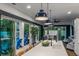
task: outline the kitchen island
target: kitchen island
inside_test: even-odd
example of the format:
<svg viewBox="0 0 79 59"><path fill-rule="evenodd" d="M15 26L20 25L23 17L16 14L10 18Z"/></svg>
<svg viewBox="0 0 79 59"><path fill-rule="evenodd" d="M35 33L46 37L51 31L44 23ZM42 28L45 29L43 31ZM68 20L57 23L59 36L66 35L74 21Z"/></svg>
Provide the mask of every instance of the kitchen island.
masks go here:
<svg viewBox="0 0 79 59"><path fill-rule="evenodd" d="M57 41L59 42L52 41L52 47L50 43L50 45L46 47L42 46L42 43L40 43L36 46L27 52L22 55L23 56L68 56L62 41Z"/></svg>

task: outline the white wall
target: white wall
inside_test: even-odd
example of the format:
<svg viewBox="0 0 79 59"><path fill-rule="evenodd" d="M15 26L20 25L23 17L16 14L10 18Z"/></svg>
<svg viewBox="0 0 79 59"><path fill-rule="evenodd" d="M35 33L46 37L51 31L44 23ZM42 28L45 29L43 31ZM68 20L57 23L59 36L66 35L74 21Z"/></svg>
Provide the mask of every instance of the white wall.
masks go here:
<svg viewBox="0 0 79 59"><path fill-rule="evenodd" d="M74 42L75 40L74 49L76 54L79 55L79 18L76 18L74 21Z"/></svg>
<svg viewBox="0 0 79 59"><path fill-rule="evenodd" d="M2 10L10 13L21 17L30 21L40 24L39 22L35 21L33 20L35 19L33 19L28 16L24 14L18 10L7 4L2 3L1 5L0 3L0 10ZM42 24L42 23L41 22L41 24Z"/></svg>

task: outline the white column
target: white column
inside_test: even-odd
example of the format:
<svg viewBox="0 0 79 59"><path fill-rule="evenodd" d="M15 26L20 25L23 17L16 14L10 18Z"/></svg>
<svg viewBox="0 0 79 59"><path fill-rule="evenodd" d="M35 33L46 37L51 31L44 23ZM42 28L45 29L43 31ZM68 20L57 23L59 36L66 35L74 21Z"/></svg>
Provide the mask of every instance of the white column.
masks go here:
<svg viewBox="0 0 79 59"><path fill-rule="evenodd" d="M31 35L32 37L31 33L31 29L32 25L30 23L29 25L29 44L32 44L32 38Z"/></svg>
<svg viewBox="0 0 79 59"><path fill-rule="evenodd" d="M24 22L20 22L19 26L20 30L20 37L22 40L22 46L24 46Z"/></svg>
<svg viewBox="0 0 79 59"><path fill-rule="evenodd" d="M76 54L79 55L79 18L76 18L74 21L74 40L75 44L74 46L75 50L74 48Z"/></svg>
<svg viewBox="0 0 79 59"><path fill-rule="evenodd" d="M65 40L66 38L66 26L65 28Z"/></svg>
<svg viewBox="0 0 79 59"><path fill-rule="evenodd" d="M70 36L72 36L72 26L70 26Z"/></svg>

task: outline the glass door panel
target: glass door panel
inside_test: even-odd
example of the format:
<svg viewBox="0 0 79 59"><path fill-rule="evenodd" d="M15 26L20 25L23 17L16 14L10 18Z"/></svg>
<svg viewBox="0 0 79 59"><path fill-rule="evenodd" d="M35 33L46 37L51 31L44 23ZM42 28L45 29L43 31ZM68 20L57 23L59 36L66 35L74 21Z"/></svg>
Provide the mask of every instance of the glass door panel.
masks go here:
<svg viewBox="0 0 79 59"><path fill-rule="evenodd" d="M59 40L64 40L66 37L66 31L65 27L60 27L58 28L59 36Z"/></svg>
<svg viewBox="0 0 79 59"><path fill-rule="evenodd" d="M19 49L21 47L21 43L20 34L19 23L20 22L16 22L15 25L16 37L16 49Z"/></svg>
<svg viewBox="0 0 79 59"><path fill-rule="evenodd" d="M29 24L24 24L24 45L30 44L29 43L29 38L28 40L29 34Z"/></svg>
<svg viewBox="0 0 79 59"><path fill-rule="evenodd" d="M13 50L15 45L14 44L14 22L7 19L0 19L0 36L1 40L0 38L1 43L0 41L1 49L0 48L1 53L0 51L1 55L14 55L14 51Z"/></svg>

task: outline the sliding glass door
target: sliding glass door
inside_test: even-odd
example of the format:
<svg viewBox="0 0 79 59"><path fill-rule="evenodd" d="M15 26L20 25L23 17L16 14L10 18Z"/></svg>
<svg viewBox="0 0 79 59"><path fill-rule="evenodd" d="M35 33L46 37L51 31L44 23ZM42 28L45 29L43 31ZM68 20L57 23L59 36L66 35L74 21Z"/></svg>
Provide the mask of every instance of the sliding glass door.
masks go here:
<svg viewBox="0 0 79 59"><path fill-rule="evenodd" d="M29 43L29 38L28 40L29 34L29 24L25 23L24 24L24 45L30 44Z"/></svg>
<svg viewBox="0 0 79 59"><path fill-rule="evenodd" d="M14 55L14 46L15 48L14 41L14 22L10 20L6 19L0 19L0 47L1 45L0 50L0 54L3 55Z"/></svg>
<svg viewBox="0 0 79 59"><path fill-rule="evenodd" d="M66 27L60 27L58 28L59 34L59 40L63 40L66 39Z"/></svg>
<svg viewBox="0 0 79 59"><path fill-rule="evenodd" d="M53 27L49 28L51 27L46 27L44 31L44 35L50 34L49 33L49 31L53 30L51 31L57 31L58 33L58 40L62 40L66 39L66 33L67 35L66 30L66 26L55 26Z"/></svg>

